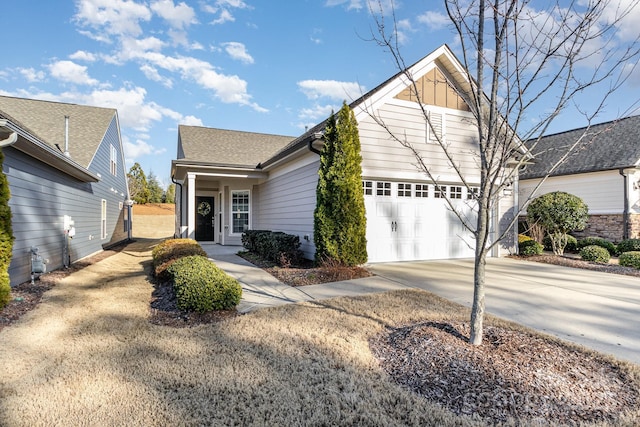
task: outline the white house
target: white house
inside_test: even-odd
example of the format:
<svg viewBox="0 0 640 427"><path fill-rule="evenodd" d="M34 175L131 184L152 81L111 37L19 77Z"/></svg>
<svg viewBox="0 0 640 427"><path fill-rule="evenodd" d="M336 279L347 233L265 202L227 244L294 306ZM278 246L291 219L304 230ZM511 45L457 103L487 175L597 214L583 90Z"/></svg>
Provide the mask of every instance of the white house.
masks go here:
<svg viewBox="0 0 640 427"><path fill-rule="evenodd" d="M362 160L363 191L365 198L369 262L439 259L473 257L475 241L441 196L446 193L459 211L473 218L475 205L473 184L467 187L448 165L442 150L427 124L405 76L399 73L351 104L359 125ZM244 229L265 229L299 235L305 256L313 258L315 251L313 235L313 216L324 121L297 138L190 126L179 126L177 159L172 162L172 177L177 184L176 235L226 245L238 245ZM439 134L455 154L464 172L466 183L480 183L476 159L477 133L465 99L469 85L463 68L447 46L442 46L412 66L410 70L421 91L421 97ZM411 151L391 139L388 132L373 117L383 121L389 128L400 132L417 148L425 162L433 166L438 179L434 182L415 166L416 160ZM508 194L492 216L495 233L512 218L516 204L516 194ZM493 256L512 252L515 245L515 232L494 249Z"/></svg>
<svg viewBox="0 0 640 427"><path fill-rule="evenodd" d="M617 242L624 238L640 238L640 116L634 116L599 124L586 128L576 129L543 137L532 151L535 162L520 172L519 199L524 203L537 185L550 169L568 150L577 140L582 139L566 160L544 182L534 196L540 195L555 191L563 191L581 197L589 209L589 220L585 231L575 233L577 237L591 236L604 238Z"/></svg>

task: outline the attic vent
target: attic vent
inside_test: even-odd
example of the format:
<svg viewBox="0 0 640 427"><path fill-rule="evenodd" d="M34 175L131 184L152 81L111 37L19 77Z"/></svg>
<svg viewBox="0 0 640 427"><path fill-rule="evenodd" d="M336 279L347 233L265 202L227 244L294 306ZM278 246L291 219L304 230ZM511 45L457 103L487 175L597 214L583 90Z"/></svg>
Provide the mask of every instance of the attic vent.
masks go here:
<svg viewBox="0 0 640 427"><path fill-rule="evenodd" d="M432 124L426 123L428 139L429 142L438 142L438 140L442 141L443 133L443 116L441 113L429 112L429 119Z"/></svg>

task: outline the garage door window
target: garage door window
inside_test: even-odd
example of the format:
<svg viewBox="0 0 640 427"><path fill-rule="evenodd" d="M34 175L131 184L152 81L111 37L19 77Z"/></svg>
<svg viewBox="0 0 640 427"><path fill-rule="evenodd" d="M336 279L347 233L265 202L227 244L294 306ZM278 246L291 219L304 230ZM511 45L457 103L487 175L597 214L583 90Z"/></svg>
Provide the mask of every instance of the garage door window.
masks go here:
<svg viewBox="0 0 640 427"><path fill-rule="evenodd" d="M436 185L434 188L434 197L437 198L446 198L447 192L447 187L445 186L440 186Z"/></svg>
<svg viewBox="0 0 640 427"><path fill-rule="evenodd" d="M412 184L408 183L398 183L398 187L397 194L398 197L411 197L412 195Z"/></svg>
<svg viewBox="0 0 640 427"><path fill-rule="evenodd" d="M377 182L376 185L376 195L379 196L391 196L391 182Z"/></svg>
<svg viewBox="0 0 640 427"><path fill-rule="evenodd" d="M371 181L364 181L362 182L363 188L363 192L365 196L372 195L373 195L373 182Z"/></svg>
<svg viewBox="0 0 640 427"><path fill-rule="evenodd" d="M460 186L451 186L450 189L450 198L453 199L462 199L462 187Z"/></svg>
<svg viewBox="0 0 640 427"><path fill-rule="evenodd" d="M415 187L415 197L420 198L425 198L429 197L429 193L428 188L429 190L429 185L423 184L416 184Z"/></svg>
<svg viewBox="0 0 640 427"><path fill-rule="evenodd" d="M469 187L467 193L467 199L478 199L479 189L478 187Z"/></svg>

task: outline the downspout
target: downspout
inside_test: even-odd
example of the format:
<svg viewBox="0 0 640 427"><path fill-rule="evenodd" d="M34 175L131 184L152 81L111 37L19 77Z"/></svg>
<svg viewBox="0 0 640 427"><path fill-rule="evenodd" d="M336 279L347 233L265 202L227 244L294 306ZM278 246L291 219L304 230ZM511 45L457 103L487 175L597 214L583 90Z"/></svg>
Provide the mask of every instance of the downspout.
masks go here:
<svg viewBox="0 0 640 427"><path fill-rule="evenodd" d="M18 137L17 132L13 131L12 131L6 139L0 140L0 148L5 147L12 145L16 142ZM7 121L1 118L0 123L0 127L4 127L7 125Z"/></svg>
<svg viewBox="0 0 640 427"><path fill-rule="evenodd" d="M180 235L175 235L178 234L174 232L174 237L179 238L177 237L181 237L182 224L183 208L183 188L182 184L175 180L174 176L171 176L171 180L175 185L180 187L180 212L179 219L178 217L179 223L178 230L180 230ZM174 203L176 202L175 197L175 192L174 195Z"/></svg>
<svg viewBox="0 0 640 427"><path fill-rule="evenodd" d="M321 132L317 132L312 134L310 139L309 140L308 145L308 149L312 152L316 154L321 155L321 151L313 147L313 143L317 140L321 140L324 138L324 134Z"/></svg>
<svg viewBox="0 0 640 427"><path fill-rule="evenodd" d="M623 178L623 194L624 194L623 198L624 202L623 213L623 240L629 238L629 230L628 232L629 224L629 202L628 179L628 175L622 168L618 171Z"/></svg>

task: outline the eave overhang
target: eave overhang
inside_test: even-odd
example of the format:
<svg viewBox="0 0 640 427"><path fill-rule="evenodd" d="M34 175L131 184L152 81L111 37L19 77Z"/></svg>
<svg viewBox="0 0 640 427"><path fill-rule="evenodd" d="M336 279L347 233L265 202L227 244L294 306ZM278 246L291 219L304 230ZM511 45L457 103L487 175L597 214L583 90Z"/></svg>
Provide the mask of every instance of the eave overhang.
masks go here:
<svg viewBox="0 0 640 427"><path fill-rule="evenodd" d="M17 140L10 146L66 174L83 182L100 182L100 177L82 166L56 149L47 144L25 130L5 119L0 119L0 134L10 134L15 132L17 135Z"/></svg>

